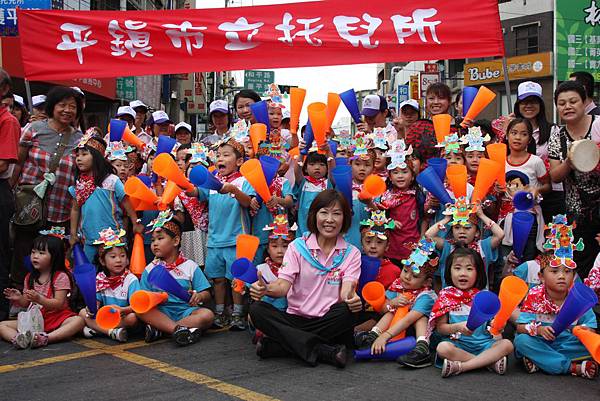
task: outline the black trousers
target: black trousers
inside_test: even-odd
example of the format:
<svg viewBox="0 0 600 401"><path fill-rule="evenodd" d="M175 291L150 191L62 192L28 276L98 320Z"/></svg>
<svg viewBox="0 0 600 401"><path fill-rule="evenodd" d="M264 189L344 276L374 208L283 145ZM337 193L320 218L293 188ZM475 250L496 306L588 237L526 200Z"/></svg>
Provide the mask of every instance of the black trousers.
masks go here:
<svg viewBox="0 0 600 401"><path fill-rule="evenodd" d="M321 344L333 344L350 343L352 339L352 333L356 318L345 303L335 303L324 316L317 318L308 318L283 312L264 302L256 302L251 305L249 313L255 327L261 331L277 346L281 347L281 350L297 356L310 364L314 365L317 360L317 347Z"/></svg>
<svg viewBox="0 0 600 401"><path fill-rule="evenodd" d="M12 257L12 253L10 248L9 231L10 221L14 213L14 199L12 191L7 179L0 179L0 320L4 320L7 316L8 312L9 304L3 294L4 289L9 286L9 282L10 262Z"/></svg>
<svg viewBox="0 0 600 401"><path fill-rule="evenodd" d="M574 251L574 260L577 264L577 272L582 279L587 277L597 256L600 252L600 245L596 239L596 237L600 232L600 214L597 210L592 216L585 218L581 217L576 219L576 226L573 230L574 237L574 241L578 241L581 237L584 244L584 250L580 252L578 251Z"/></svg>

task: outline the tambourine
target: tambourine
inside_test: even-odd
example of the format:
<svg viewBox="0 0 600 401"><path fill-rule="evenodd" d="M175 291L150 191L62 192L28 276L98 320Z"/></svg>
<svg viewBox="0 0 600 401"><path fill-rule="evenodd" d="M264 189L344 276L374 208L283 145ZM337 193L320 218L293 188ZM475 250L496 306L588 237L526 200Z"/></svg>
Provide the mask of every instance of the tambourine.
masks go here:
<svg viewBox="0 0 600 401"><path fill-rule="evenodd" d="M569 148L568 157L571 163L576 170L586 173L594 170L600 161L600 150L598 146L594 141L587 139L582 139L572 143L571 147Z"/></svg>

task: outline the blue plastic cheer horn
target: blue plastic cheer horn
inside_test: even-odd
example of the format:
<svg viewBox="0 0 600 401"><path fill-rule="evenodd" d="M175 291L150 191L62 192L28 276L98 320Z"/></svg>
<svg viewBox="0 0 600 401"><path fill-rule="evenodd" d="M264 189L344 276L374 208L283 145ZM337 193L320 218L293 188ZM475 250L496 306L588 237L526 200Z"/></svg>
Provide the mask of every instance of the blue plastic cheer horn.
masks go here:
<svg viewBox="0 0 600 401"><path fill-rule="evenodd" d="M96 270L95 266L89 263L81 264L76 264L73 270L73 277L81 293L88 310L93 315L95 315L97 311L96 288Z"/></svg>
<svg viewBox="0 0 600 401"><path fill-rule="evenodd" d="M126 121L117 119L111 119L109 125L109 138L111 142L116 142L121 141L126 128L128 126Z"/></svg>
<svg viewBox="0 0 600 401"><path fill-rule="evenodd" d="M342 193L345 198L350 206L352 206L352 167L348 165L344 165L338 166L332 169L332 176L335 184L335 188Z"/></svg>
<svg viewBox="0 0 600 401"><path fill-rule="evenodd" d="M399 357L408 353L416 346L416 341L414 337L410 336L397 341L387 343L385 351L381 354L373 355L370 348L354 351L354 360L378 360L395 361Z"/></svg>
<svg viewBox="0 0 600 401"><path fill-rule="evenodd" d="M554 331L555 338L559 336L558 335L581 317L591 308L598 303L598 298L594 291L582 283L576 281L570 290L564 302L551 327Z"/></svg>
<svg viewBox="0 0 600 401"><path fill-rule="evenodd" d="M245 258L239 258L232 263L231 268L231 272L234 278L238 279L246 283L251 284L258 281L257 270L253 263L249 259Z"/></svg>
<svg viewBox="0 0 600 401"><path fill-rule="evenodd" d="M299 152L303 155L307 155L314 141L314 133L311 126L310 121L308 121L303 136L303 138L305 142L305 147Z"/></svg>
<svg viewBox="0 0 600 401"><path fill-rule="evenodd" d="M419 184L425 188L431 193L443 204L453 203L453 202L444 185L438 174L434 168L430 166L417 175L416 180Z"/></svg>
<svg viewBox="0 0 600 401"><path fill-rule="evenodd" d="M83 249L82 245L80 243L76 243L73 247L73 252L72 250L73 256L74 266L75 268L82 265L90 264L90 262L84 252Z"/></svg>
<svg viewBox="0 0 600 401"><path fill-rule="evenodd" d="M465 116L470 108L473 101L478 92L478 88L472 87L468 87L468 86L463 88L462 99L462 112L463 116Z"/></svg>
<svg viewBox="0 0 600 401"><path fill-rule="evenodd" d="M346 91L339 94L340 97L345 106L346 107L355 123L357 124L361 122L361 115L359 109L355 91L354 89L350 89Z"/></svg>
<svg viewBox="0 0 600 401"><path fill-rule="evenodd" d="M265 124L267 128L267 132L270 132L270 126L268 112L268 106L267 102L263 100L250 105L251 111L254 116L257 123Z"/></svg>
<svg viewBox="0 0 600 401"><path fill-rule="evenodd" d="M467 323L467 328L472 331L474 331L485 323L493 318L498 312L501 305L498 296L490 291L484 290L476 294L473 300Z"/></svg>
<svg viewBox="0 0 600 401"><path fill-rule="evenodd" d="M336 156L335 161L336 166L341 166L348 165L348 159L345 157L337 157Z"/></svg>
<svg viewBox="0 0 600 401"><path fill-rule="evenodd" d="M269 156L261 156L259 159L266 181L268 186L270 186L277 175L278 169L279 171L280 164L279 160Z"/></svg>
<svg viewBox="0 0 600 401"><path fill-rule="evenodd" d="M517 258L522 258L529 235L535 219L534 215L528 212L522 211L513 212L512 223L513 245L513 250Z"/></svg>
<svg viewBox="0 0 600 401"><path fill-rule="evenodd" d="M328 140L328 142L331 152L334 158L336 156L337 152L338 143L336 141L332 140Z"/></svg>
<svg viewBox="0 0 600 401"><path fill-rule="evenodd" d="M158 156L159 154L166 153L171 153L176 144L176 140L175 139L165 135L160 135L157 142L157 149L155 155Z"/></svg>
<svg viewBox="0 0 600 401"><path fill-rule="evenodd" d="M375 280L380 270L381 262L379 258L371 257L364 254L361 258L361 272L358 284L358 288L357 293L360 294L362 289L366 283L370 282Z"/></svg>
<svg viewBox="0 0 600 401"><path fill-rule="evenodd" d="M427 161L428 166L432 167L440 178L441 181L443 182L446 176L447 164L447 160L443 158L432 158Z"/></svg>
<svg viewBox="0 0 600 401"><path fill-rule="evenodd" d="M525 211L531 209L535 204L535 200L533 194L529 192L525 191L519 191L514 194L513 199L513 205L515 209L521 211Z"/></svg>
<svg viewBox="0 0 600 401"><path fill-rule="evenodd" d="M182 287L178 282L163 265L157 265L152 269L148 275L148 281L151 285L176 297L188 303L192 295Z"/></svg>
<svg viewBox="0 0 600 401"><path fill-rule="evenodd" d="M210 173L203 165L198 165L190 171L189 180L196 186L206 189L218 191L222 189L223 185L216 176Z"/></svg>

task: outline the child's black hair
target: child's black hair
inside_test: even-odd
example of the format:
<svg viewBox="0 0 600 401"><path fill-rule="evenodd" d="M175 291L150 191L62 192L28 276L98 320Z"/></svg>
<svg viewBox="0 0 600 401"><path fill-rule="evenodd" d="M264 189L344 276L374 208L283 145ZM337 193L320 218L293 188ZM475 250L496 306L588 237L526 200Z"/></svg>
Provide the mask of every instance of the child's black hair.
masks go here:
<svg viewBox="0 0 600 401"><path fill-rule="evenodd" d="M110 162L97 150L89 146L85 146L85 150L89 152L92 156L93 161L92 162L91 173L94 179L94 183L97 187L101 187L103 182L108 176L112 174L116 174L116 171ZM95 137L91 140L97 141L106 147L106 142L101 138ZM80 172L77 167L75 174L76 181L80 176ZM77 152L81 149L76 149Z"/></svg>
<svg viewBox="0 0 600 401"><path fill-rule="evenodd" d="M529 140L527 148L527 152L531 154L536 154L536 145L535 140L533 136L533 127L530 121L524 118L517 117L511 120L506 129L506 133L505 137L504 142L507 146L507 154L510 154L510 149L508 139L509 133L512 129L512 128L518 124L523 124L526 126L529 136Z"/></svg>
<svg viewBox="0 0 600 401"><path fill-rule="evenodd" d="M177 152L191 149L191 144L187 143L189 144L184 144L180 145L177 149ZM190 161L188 160L191 160L192 156L188 151L186 154L185 161L186 163Z"/></svg>
<svg viewBox="0 0 600 401"><path fill-rule="evenodd" d="M217 148L218 149L228 146L232 148L235 154L237 159L241 158L245 158L245 153L242 149L242 152L234 146L228 142L224 142L220 144L219 144ZM242 148L243 150L243 145Z"/></svg>
<svg viewBox="0 0 600 401"><path fill-rule="evenodd" d="M32 247L32 250L47 251L51 256L51 270L50 275L51 281L53 280L55 273L61 271L66 272L65 263L65 247L63 241L59 238L47 235L41 235L34 239ZM28 288L33 289L34 282L39 279L40 273L35 267L29 275L28 282Z"/></svg>
<svg viewBox="0 0 600 401"><path fill-rule="evenodd" d="M177 233L176 233L172 230L163 226L161 229L168 235L172 238L174 238L177 236L181 237L183 230L182 225L178 219L174 218L169 221L170 222L174 223L177 227L179 232Z"/></svg>
<svg viewBox="0 0 600 401"><path fill-rule="evenodd" d="M471 257L474 264L475 264L477 277L475 282L474 287L480 290L486 289L487 283L487 276L484 263L482 258L478 252L470 248L464 247L466 246L457 245L452 253L447 257L444 274L444 278L447 285L455 286L452 280L451 271L452 264L456 258L463 257Z"/></svg>
<svg viewBox="0 0 600 401"><path fill-rule="evenodd" d="M303 163L302 170L304 176L308 176L307 168L308 164L317 163L323 163L326 167L328 173L328 164L326 155L318 153L319 152L309 152L305 159Z"/></svg>

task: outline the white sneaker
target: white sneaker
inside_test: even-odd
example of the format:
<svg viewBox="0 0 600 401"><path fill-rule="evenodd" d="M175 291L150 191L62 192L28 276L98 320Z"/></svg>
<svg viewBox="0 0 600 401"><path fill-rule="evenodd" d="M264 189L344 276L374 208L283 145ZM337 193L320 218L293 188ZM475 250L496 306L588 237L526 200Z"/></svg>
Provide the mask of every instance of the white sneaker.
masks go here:
<svg viewBox="0 0 600 401"><path fill-rule="evenodd" d="M110 329L108 333L109 337L114 340L121 342L126 342L128 337L128 334L125 328L117 328L113 329Z"/></svg>
<svg viewBox="0 0 600 401"><path fill-rule="evenodd" d="M85 338L92 338L97 335L97 332L94 330L86 326L83 329L83 334Z"/></svg>
<svg viewBox="0 0 600 401"><path fill-rule="evenodd" d="M33 336L33 335L30 330L25 332L20 332L13 338L12 342L16 349L26 349L30 347L32 342Z"/></svg>

